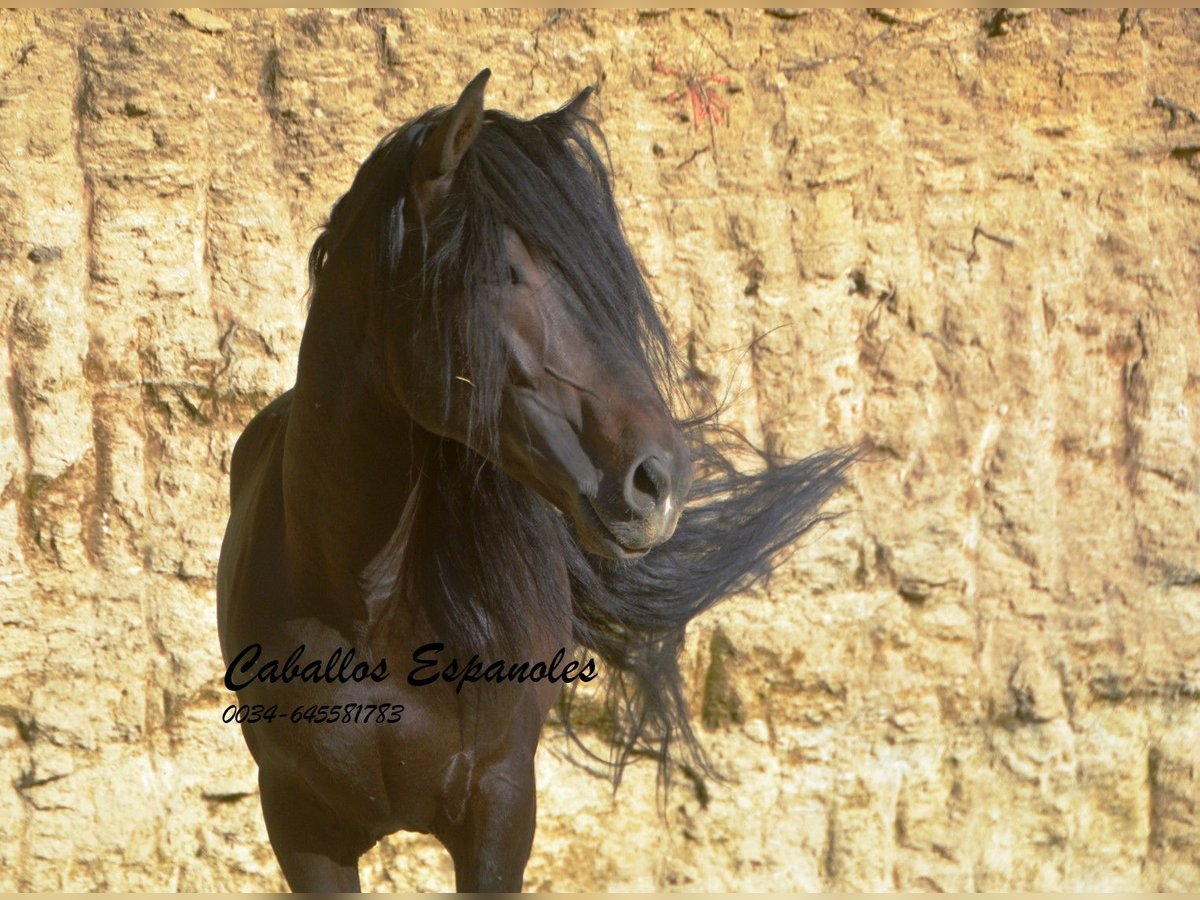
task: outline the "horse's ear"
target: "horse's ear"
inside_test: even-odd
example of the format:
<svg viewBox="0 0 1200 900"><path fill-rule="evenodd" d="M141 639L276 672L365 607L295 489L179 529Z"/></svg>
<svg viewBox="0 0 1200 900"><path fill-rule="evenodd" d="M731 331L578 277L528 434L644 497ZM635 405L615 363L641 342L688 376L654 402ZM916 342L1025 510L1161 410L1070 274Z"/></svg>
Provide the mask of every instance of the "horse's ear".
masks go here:
<svg viewBox="0 0 1200 900"><path fill-rule="evenodd" d="M582 116L590 98L594 92L594 86L588 86L582 90L560 110L560 114L565 114L573 118Z"/></svg>
<svg viewBox="0 0 1200 900"><path fill-rule="evenodd" d="M484 89L491 73L486 67L469 83L454 106L447 112L440 123L425 140L415 158L411 174L413 192L423 218L428 219L438 204L447 194L460 161L477 136L483 121L483 105Z"/></svg>

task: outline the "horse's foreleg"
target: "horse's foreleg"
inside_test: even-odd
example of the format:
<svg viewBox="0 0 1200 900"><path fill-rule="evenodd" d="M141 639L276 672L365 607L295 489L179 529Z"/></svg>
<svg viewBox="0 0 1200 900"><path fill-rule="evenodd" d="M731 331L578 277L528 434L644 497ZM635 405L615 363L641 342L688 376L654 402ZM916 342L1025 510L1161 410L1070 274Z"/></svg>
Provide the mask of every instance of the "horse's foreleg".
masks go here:
<svg viewBox="0 0 1200 900"><path fill-rule="evenodd" d="M454 861L457 892L521 892L525 868L531 850L536 820L536 792L532 758L521 762L489 767L475 782L467 806L466 816L453 839L447 843Z"/></svg>
<svg viewBox="0 0 1200 900"><path fill-rule="evenodd" d="M259 776L261 802L269 838L286 880L292 892L360 892L358 857L362 851L352 840L347 831L336 824L328 811L296 782L276 777L260 769Z"/></svg>

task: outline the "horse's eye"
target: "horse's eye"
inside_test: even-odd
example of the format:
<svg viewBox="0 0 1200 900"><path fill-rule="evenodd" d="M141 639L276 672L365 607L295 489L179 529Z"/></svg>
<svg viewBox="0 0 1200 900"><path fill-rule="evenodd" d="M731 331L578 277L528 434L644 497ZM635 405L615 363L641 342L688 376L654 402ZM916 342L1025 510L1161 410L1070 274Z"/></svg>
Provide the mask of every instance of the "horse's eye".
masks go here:
<svg viewBox="0 0 1200 900"><path fill-rule="evenodd" d="M511 285L518 285L522 283L521 275L518 269L514 266L510 266L508 271Z"/></svg>

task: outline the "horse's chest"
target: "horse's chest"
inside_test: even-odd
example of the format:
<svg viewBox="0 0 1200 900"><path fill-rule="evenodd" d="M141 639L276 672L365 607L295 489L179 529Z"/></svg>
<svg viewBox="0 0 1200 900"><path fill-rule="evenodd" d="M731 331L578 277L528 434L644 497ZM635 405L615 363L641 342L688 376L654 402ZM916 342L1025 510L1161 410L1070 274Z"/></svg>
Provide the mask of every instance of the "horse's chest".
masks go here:
<svg viewBox="0 0 1200 900"><path fill-rule="evenodd" d="M545 703L532 685L456 684L443 680L415 685L409 679L413 659L355 655L347 662L348 649L310 638L302 654L263 651L249 669L230 667L240 685L239 700L248 713L242 729L260 766L302 780L325 804L347 820L359 822L381 834L397 830L432 831L459 807L478 770L516 756L533 757Z"/></svg>

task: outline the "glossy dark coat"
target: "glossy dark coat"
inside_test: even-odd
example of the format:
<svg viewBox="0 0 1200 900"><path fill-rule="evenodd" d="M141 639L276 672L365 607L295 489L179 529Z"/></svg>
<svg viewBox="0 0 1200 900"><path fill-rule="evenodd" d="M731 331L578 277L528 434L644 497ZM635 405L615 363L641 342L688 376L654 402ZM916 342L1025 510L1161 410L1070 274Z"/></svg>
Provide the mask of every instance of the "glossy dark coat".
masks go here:
<svg viewBox="0 0 1200 900"><path fill-rule="evenodd" d="M620 227L604 167L588 135L597 131L581 113L589 91L556 112L526 122L483 108L484 70L451 108L431 110L382 141L336 207L310 258L313 294L294 387L255 416L235 446L231 478L231 512L218 575L219 627L227 665L247 645L262 645L260 660L283 659L303 644L306 662L351 649L372 667L386 659L388 679L327 683L253 681L239 690L239 702L289 715L297 706L403 705L398 724L257 722L242 728L260 772L261 797L269 838L293 890L359 890L357 858L382 836L401 829L435 834L451 852L460 891L519 891L535 828L534 756L543 722L562 683L409 684L413 652L431 641L445 645L441 659L551 660L561 648L595 655L612 686L616 773L633 749L650 748L668 776L676 745L703 763L690 730L677 661L686 624L695 614L768 572L772 557L811 525L850 457L832 452L742 476L728 463L712 420L679 421L671 411L673 350Z"/></svg>

